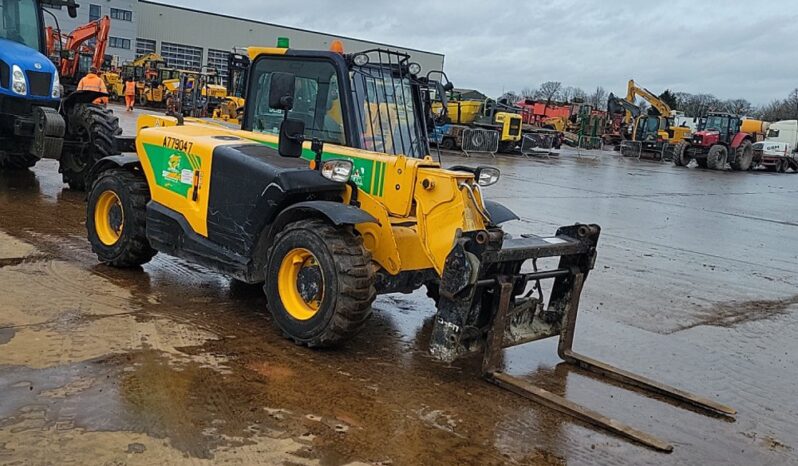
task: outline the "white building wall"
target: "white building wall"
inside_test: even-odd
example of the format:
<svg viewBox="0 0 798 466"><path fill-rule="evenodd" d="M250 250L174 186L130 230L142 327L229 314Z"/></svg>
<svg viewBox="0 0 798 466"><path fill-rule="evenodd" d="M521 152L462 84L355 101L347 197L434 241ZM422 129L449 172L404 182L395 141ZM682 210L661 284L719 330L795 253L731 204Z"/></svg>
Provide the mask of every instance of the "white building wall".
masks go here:
<svg viewBox="0 0 798 466"><path fill-rule="evenodd" d="M229 51L234 47L259 46L275 46L279 37L287 37L290 41L290 47L295 49L328 50L332 41L338 39L342 41L347 52L355 52L379 47L408 52L411 56L411 60L419 63L424 70L442 70L444 59L443 54L421 51L321 33L214 14L140 0L138 4L138 38L157 41L157 51L161 53L163 42L197 47L202 49L202 65L208 64L208 49Z"/></svg>

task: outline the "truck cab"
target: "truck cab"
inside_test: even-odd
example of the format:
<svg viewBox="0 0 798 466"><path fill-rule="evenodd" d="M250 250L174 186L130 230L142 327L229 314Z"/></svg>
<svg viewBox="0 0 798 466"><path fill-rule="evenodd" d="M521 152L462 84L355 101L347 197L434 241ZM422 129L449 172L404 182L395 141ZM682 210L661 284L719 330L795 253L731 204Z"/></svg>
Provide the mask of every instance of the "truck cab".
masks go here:
<svg viewBox="0 0 798 466"><path fill-rule="evenodd" d="M784 172L789 168L798 169L798 160L796 156L798 153L798 120L785 120L776 122L770 125L767 131L765 140L754 144L754 150L755 158L766 170Z"/></svg>

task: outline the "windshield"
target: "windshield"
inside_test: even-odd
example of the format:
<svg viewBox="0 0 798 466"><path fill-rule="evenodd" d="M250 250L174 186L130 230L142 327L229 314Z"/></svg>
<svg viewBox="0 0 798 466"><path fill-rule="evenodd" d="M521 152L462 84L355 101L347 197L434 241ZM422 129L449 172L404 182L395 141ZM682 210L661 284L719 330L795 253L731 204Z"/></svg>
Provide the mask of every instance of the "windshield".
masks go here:
<svg viewBox="0 0 798 466"><path fill-rule="evenodd" d="M729 118L722 116L708 116L704 127L708 131L712 130L722 132L728 132L729 126Z"/></svg>
<svg viewBox="0 0 798 466"><path fill-rule="evenodd" d="M409 157L422 158L428 153L422 124L417 117L416 104L413 86L409 78L398 75L397 66L383 66L368 65L354 68L350 73L355 113L360 123L359 130L362 147L369 150L395 155L403 154Z"/></svg>
<svg viewBox="0 0 798 466"><path fill-rule="evenodd" d="M656 135L659 130L660 120L658 117L644 117L639 120L637 129L638 133L638 138L643 139L649 136Z"/></svg>
<svg viewBox="0 0 798 466"><path fill-rule="evenodd" d="M338 88L338 79L335 69L331 63L321 60L289 60L260 60L256 63L252 78L257 90L254 99L254 110L252 124L252 129L258 132L278 134L283 118L283 112L269 107L268 97L273 72L289 72L295 75L295 88L293 108L289 112L288 117L303 121L305 128L304 136L309 139L316 138L325 142L336 144L346 143Z"/></svg>
<svg viewBox="0 0 798 466"><path fill-rule="evenodd" d="M23 44L33 49L40 50L40 38L39 15L35 0L0 0L0 15L3 19L0 23L0 38L6 39Z"/></svg>

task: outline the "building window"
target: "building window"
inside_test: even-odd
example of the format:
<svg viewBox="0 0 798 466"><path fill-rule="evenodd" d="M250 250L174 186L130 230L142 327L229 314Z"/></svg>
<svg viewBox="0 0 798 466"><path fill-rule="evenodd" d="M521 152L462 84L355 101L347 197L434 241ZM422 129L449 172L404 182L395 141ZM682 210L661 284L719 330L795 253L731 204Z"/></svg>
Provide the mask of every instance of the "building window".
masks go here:
<svg viewBox="0 0 798 466"><path fill-rule="evenodd" d="M156 41L148 39L136 38L136 57L146 55L152 53L156 53Z"/></svg>
<svg viewBox="0 0 798 466"><path fill-rule="evenodd" d="M126 21L132 21L132 17L133 15L132 11L114 8L111 8L111 13L110 15L111 19Z"/></svg>
<svg viewBox="0 0 798 466"><path fill-rule="evenodd" d="M113 48L124 49L130 50L131 46L131 40L129 39L114 37L109 37L109 46Z"/></svg>
<svg viewBox="0 0 798 466"><path fill-rule="evenodd" d="M202 66L203 50L202 48L186 45L166 42L162 42L161 47L161 55L166 61L168 66L173 68L182 69L193 71L201 71Z"/></svg>
<svg viewBox="0 0 798 466"><path fill-rule="evenodd" d="M91 21L95 21L101 18L101 7L100 5L90 4L89 7L89 20Z"/></svg>
<svg viewBox="0 0 798 466"><path fill-rule="evenodd" d="M221 79L221 83L226 85L227 83L229 52L222 51L220 50L208 49L208 54L207 65L209 69L215 70Z"/></svg>

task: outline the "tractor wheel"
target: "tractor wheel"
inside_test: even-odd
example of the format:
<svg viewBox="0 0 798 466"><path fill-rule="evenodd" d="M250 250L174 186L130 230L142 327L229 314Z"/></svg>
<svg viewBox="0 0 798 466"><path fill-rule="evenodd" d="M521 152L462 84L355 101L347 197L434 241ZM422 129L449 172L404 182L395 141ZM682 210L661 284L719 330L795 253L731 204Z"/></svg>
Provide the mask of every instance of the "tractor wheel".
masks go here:
<svg viewBox="0 0 798 466"><path fill-rule="evenodd" d="M272 316L284 334L298 344L314 347L325 347L334 346L347 340L359 332L371 314L371 305L376 296L375 277L370 265L371 255L364 247L361 238L355 235L350 227L335 227L317 219L296 221L288 225L277 235L269 252L264 275L265 279L264 289Z"/></svg>
<svg viewBox="0 0 798 466"><path fill-rule="evenodd" d="M455 148L455 141L452 137L447 137L442 140L441 144L441 148L445 150L454 150Z"/></svg>
<svg viewBox="0 0 798 466"><path fill-rule="evenodd" d="M156 253L146 238L146 205L150 198L149 189L144 175L120 168L104 171L94 183L88 197L86 226L90 245L102 263L117 267L134 267L149 262Z"/></svg>
<svg viewBox="0 0 798 466"><path fill-rule="evenodd" d="M138 97L138 104L140 107L144 107L147 106L148 102L146 95L144 93L140 93Z"/></svg>
<svg viewBox="0 0 798 466"><path fill-rule="evenodd" d="M88 104L75 106L68 116L67 141L76 141L84 144L83 149L76 147L65 148L61 158L59 170L62 174L63 181L73 190L83 191L88 188L88 173L94 163L104 157L119 154L117 147L116 137L120 135L122 131L119 127L119 121L112 111L95 105Z"/></svg>
<svg viewBox="0 0 798 466"><path fill-rule="evenodd" d="M735 151L735 156L730 164L733 170L738 171L746 171L750 169L753 161L753 146L751 142L746 139Z"/></svg>
<svg viewBox="0 0 798 466"><path fill-rule="evenodd" d="M707 168L712 169L724 170L727 157L727 151L725 146L719 145L715 145L710 148L706 158L706 162Z"/></svg>
<svg viewBox="0 0 798 466"><path fill-rule="evenodd" d="M674 146L672 160L675 166L686 166L689 164L690 158L687 152L689 145L686 141L680 141Z"/></svg>
<svg viewBox="0 0 798 466"><path fill-rule="evenodd" d="M787 164L786 160L780 160L778 163L777 168L778 166L777 171L779 173L786 173L788 166L787 168Z"/></svg>

